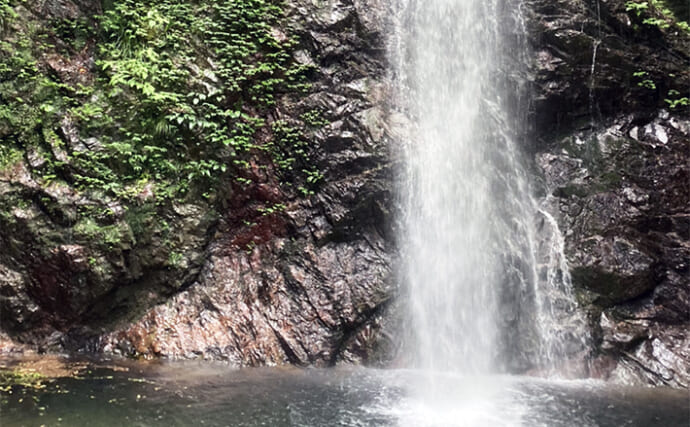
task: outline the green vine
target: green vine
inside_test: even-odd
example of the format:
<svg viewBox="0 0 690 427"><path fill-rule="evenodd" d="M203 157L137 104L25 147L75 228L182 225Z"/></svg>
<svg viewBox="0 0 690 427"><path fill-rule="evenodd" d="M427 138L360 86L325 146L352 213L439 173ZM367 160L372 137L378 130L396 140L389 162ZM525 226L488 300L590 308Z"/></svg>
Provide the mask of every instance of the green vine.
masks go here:
<svg viewBox="0 0 690 427"><path fill-rule="evenodd" d="M307 76L312 68L296 64L291 54L298 41L284 33L282 3L269 0L215 0L207 2L147 1L122 0L114 3L96 19L54 20L47 27L35 22L20 22L14 10L20 1L0 0L0 30L6 33L11 26L16 37L4 38L0 45L0 137L4 165L14 151L35 153L45 159L33 172L46 184L55 180L66 180L82 191L101 193L123 200L135 200L145 188L161 203L193 192L211 197L218 179L231 173L241 180L239 172L255 153L270 152L279 170L287 171L296 163L313 174L302 137L288 137L280 131L267 141L256 136L260 130L269 128L264 119L282 94L309 91ZM55 51L76 68L66 71L68 78L59 78L40 60ZM87 49L94 49L95 65L78 62ZM78 130L77 140L64 137L65 122Z"/></svg>

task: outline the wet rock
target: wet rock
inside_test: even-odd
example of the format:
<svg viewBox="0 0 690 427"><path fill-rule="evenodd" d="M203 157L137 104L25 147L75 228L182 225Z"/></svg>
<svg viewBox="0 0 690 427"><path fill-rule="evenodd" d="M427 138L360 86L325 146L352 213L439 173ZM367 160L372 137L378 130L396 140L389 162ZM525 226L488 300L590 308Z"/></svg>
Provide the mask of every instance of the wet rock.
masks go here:
<svg viewBox="0 0 690 427"><path fill-rule="evenodd" d="M595 3L581 0L563 0L553 1L531 0L529 9L530 17L528 21L533 45L537 48L534 75L535 95L534 112L537 134L547 136L591 125L592 121L631 113L642 120L651 118L665 105L663 99L670 87L688 87L690 76L685 65L688 60L685 37L676 35L671 28L663 34L651 26L636 22L632 26L630 14L626 12L626 2L622 0ZM655 89L649 89L637 84L633 72L645 71L649 79L655 82Z"/></svg>
<svg viewBox="0 0 690 427"><path fill-rule="evenodd" d="M681 344L687 337L690 282L687 261L690 256L687 221L689 201L685 163L687 159L685 143L689 134L670 125L670 118L664 119L660 115L650 120L650 129L663 128L665 133L639 131L636 135L639 140L626 140L635 127L630 118L623 117L588 138L583 134L577 138L587 143L564 147L569 153L555 152L539 154L538 161L558 203L552 209L566 233L566 247L574 285L590 293L583 301L596 318L603 308L607 310L594 329L601 332L596 344L602 354L611 356L610 375L620 381L684 386L688 383L687 372L674 366L688 359ZM619 129L615 141L602 150L598 142L604 134L611 134L611 128ZM680 124L688 121L675 118Z"/></svg>
<svg viewBox="0 0 690 427"><path fill-rule="evenodd" d="M231 253L217 247L199 283L146 314L142 320L129 327L100 338L100 350L137 356L152 357L223 359L242 366L269 365L286 363L328 365L334 363L351 336L374 326L375 321L387 303L389 290L380 287L388 275L388 259L379 257L381 248L363 241L347 244L330 244L319 247L305 241L291 242L278 239L269 244L259 246L249 253L242 251ZM370 357L366 348L358 354L361 359Z"/></svg>
<svg viewBox="0 0 690 427"><path fill-rule="evenodd" d="M690 342L685 331L670 325L663 325L663 332L657 328L652 328L651 338L640 342L637 346L623 353L615 368L610 374L611 378L628 382L638 382L643 378L648 384L688 388L690 384L687 379L690 375L689 365L690 361L690 353L688 349Z"/></svg>
<svg viewBox="0 0 690 427"><path fill-rule="evenodd" d="M544 174L546 186L556 202L549 208L565 232L565 244L574 283L580 293L583 307L591 313L599 362L593 363L598 376L611 377L619 381L688 387L688 319L690 283L686 259L690 256L686 218L690 212L687 160L688 120L683 111L667 111L662 99L670 87L687 86L690 76L681 64L687 63L687 37L659 31L632 21L623 1L597 2L597 8L586 2L568 0L556 2L531 2L537 18L533 23L535 43L539 46L534 72L537 97L534 110L539 147L536 161ZM632 75L643 70L657 89L644 88Z"/></svg>
<svg viewBox="0 0 690 427"><path fill-rule="evenodd" d="M56 158L68 158L58 147L35 148L24 160L0 172L0 320L12 338L0 336L0 352L29 347L51 350L93 351L139 357L226 359L237 365L368 363L390 359L396 352L397 295L391 270L396 260L392 228L394 163L399 148L395 143L412 125L403 114L388 112L385 52L387 4L379 0L328 1L289 0L289 19L301 38L294 59L316 67L312 94L279 100L275 119L289 119L317 109L327 122L308 135L324 183L312 197L294 198L279 188L274 172L257 161L251 173L257 184L245 193L228 182L227 194L220 195L218 218L206 201L188 201L163 212L156 210L154 188L145 186L137 196L138 203L126 209L107 200L89 200L65 188L38 185L30 170L46 167L41 150L54 149ZM690 381L688 343L690 223L687 157L690 123L681 111L664 111L668 89L689 87L687 39L640 25L625 10L624 1L531 0L527 20L535 59L530 76L519 76L516 85L529 84L534 92L529 121L536 164L543 174L547 208L565 234L565 248L583 306L591 315L596 347L591 374L626 381L687 387ZM52 18L91 16L100 9L100 1L31 1L22 13ZM74 85L91 76L93 49L73 58L46 56L44 65L63 83ZM71 151L98 150L101 142L91 139L82 141L66 115L58 135ZM258 216L260 203L285 204L285 211ZM103 209L94 222L79 222L79 210ZM641 87L632 75L644 70L657 89ZM95 233L104 244L88 248L79 233ZM518 322L518 312L506 311L506 322ZM218 79L211 73L202 78L209 85Z"/></svg>
<svg viewBox="0 0 690 427"><path fill-rule="evenodd" d="M317 61L321 73L315 84L316 92L301 101L283 103L282 114L288 115L315 108L322 110L329 123L314 134L314 143L318 148L319 166L325 176L325 186L308 201L291 204L284 214L269 219L273 226L261 218L248 234L236 229L231 216L220 223L202 272L195 284L166 303L152 309L135 323L99 338L99 350L140 356L153 357L224 359L243 366L284 363L330 365L344 358L350 361L371 360L377 351L382 314L392 295L390 275L391 247L386 231L390 218L390 172L382 109L384 100L378 88L384 68L382 51L366 53L380 31L382 6L376 2L332 2L317 7L309 2L291 2L291 17L300 25L304 49L295 54L303 62Z"/></svg>
<svg viewBox="0 0 690 427"><path fill-rule="evenodd" d="M338 360L359 361L385 357L378 342L384 323L384 313L393 293L390 276L391 254L390 228L391 196L390 138L385 128L384 52L380 37L384 32L385 4L377 0L318 2L295 0L288 4L288 12L302 42L294 57L301 63L318 67L310 96L280 98L275 116L287 121L317 110L324 122L307 135L324 184L309 198L292 196L281 187L276 172L256 158L248 173L256 184L242 189L229 182L219 201L218 217L208 203L190 200L159 210L153 187L143 187L132 206L120 206L109 200L90 200L64 189L42 188L31 181L30 172L11 177L3 200L8 203L31 186L36 200L0 222L5 230L23 226L26 231L18 237L0 233L1 239L16 240L14 248L0 252L0 274L7 278L0 305L12 320L2 325L18 340L51 350L116 353L128 356L220 359L244 366L286 363L332 365ZM77 82L80 67L90 65L89 50L83 58L48 57L47 66L65 83ZM98 150L100 142L82 139L67 115L62 121L59 135L71 151ZM32 12L64 17L92 13L88 6L72 2L45 2ZM104 214L87 222L76 213L87 208L103 210ZM103 239L101 246L85 245L86 235ZM261 213L261 208L278 204L286 209ZM39 154L31 158L31 167L42 167ZM29 265L19 258L24 252L33 254ZM275 37L285 37L276 27Z"/></svg>
<svg viewBox="0 0 690 427"><path fill-rule="evenodd" d="M600 236L593 236L578 244L578 252L569 260L574 284L595 292L601 296L602 303L612 303L624 301L637 297L654 288L656 284L654 272L655 260L635 247L632 243L617 237L607 239Z"/></svg>

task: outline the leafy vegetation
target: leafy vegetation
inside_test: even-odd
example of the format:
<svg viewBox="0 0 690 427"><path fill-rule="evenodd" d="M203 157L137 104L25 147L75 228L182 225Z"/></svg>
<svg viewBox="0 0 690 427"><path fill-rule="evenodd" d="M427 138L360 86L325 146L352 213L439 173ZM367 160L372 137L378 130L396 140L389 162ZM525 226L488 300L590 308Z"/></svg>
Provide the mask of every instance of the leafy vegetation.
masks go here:
<svg viewBox="0 0 690 427"><path fill-rule="evenodd" d="M30 371L23 369L13 369L15 370L0 369L0 392L10 392L13 387L20 387L32 389L42 389L46 387L45 383L48 379L43 375L39 373Z"/></svg>
<svg viewBox="0 0 690 427"><path fill-rule="evenodd" d="M648 73L645 71L640 71L633 73L633 77L638 78L637 86L652 90L656 90L656 85L653 80L650 79Z"/></svg>
<svg viewBox="0 0 690 427"><path fill-rule="evenodd" d="M33 172L46 184L56 179L68 181L79 190L127 201L153 196L160 204L195 192L212 198L218 178L233 175L244 182L250 178L240 172L253 156L268 154L289 181L296 179L293 169L306 174L300 181L315 184L318 173L309 163L308 148L299 128L284 123L268 125L265 119L281 94L308 91L307 76L311 69L293 62L291 52L297 41L282 32L282 5L272 0L215 0L207 2L149 1L124 0L113 3L108 11L93 19L54 19L48 27L32 22L20 22L14 9L21 1L0 0L0 31L12 27L13 37L4 37L0 49L0 141L3 147L0 157L4 166L18 153L30 153L43 159ZM88 63L91 48L96 63Z"/></svg>
<svg viewBox="0 0 690 427"><path fill-rule="evenodd" d="M1 171L16 163L22 159L22 153L15 148L8 146L0 146L0 171Z"/></svg>
<svg viewBox="0 0 690 427"><path fill-rule="evenodd" d="M638 17L642 15L643 12L648 10L649 8L649 4L647 1L641 2L628 1L625 6L626 6L626 11L633 11Z"/></svg>
<svg viewBox="0 0 690 427"><path fill-rule="evenodd" d="M688 97L680 97L681 93L676 90L672 89L667 92L668 97L663 100L668 104L670 109L675 109L679 107L686 107L690 106L690 101Z"/></svg>
<svg viewBox="0 0 690 427"><path fill-rule="evenodd" d="M672 111L680 108L678 107L686 107L690 106L690 102L687 96L680 96L682 95L680 91L675 89L669 89L667 92L667 96L664 101ZM647 71L638 71L633 73L633 77L637 80L636 85L639 87L651 90L657 90L657 85ZM671 74L667 77L671 78L675 77L675 74Z"/></svg>
<svg viewBox="0 0 690 427"><path fill-rule="evenodd" d="M663 0L656 0L640 1L632 0L625 3L626 11L633 13L635 17L642 19L642 24L649 26L656 27L665 30L674 27L679 29L686 34L690 34L690 27L686 21L682 19L678 19L676 15Z"/></svg>
<svg viewBox="0 0 690 427"><path fill-rule="evenodd" d="M307 112L301 119L273 120L281 96L297 97L310 90L309 78L314 67L297 64L292 54L298 43L285 24L281 0L133 1L105 2L102 15L75 18L37 17L26 11L32 0L0 0L0 173L25 172L12 166L24 162L32 179L45 189L56 188L77 194L78 205L67 208L77 214L63 214L53 200L43 204L65 218L70 231L55 243L72 243L72 239L91 248L89 263L94 268L108 263L106 254L153 244L162 253L151 259L162 259L169 268L184 269L187 263L177 234L181 225L172 206L192 202L212 208L221 188L235 185L241 189L253 184L257 167L274 175L288 195L311 196L324 178L310 157L313 149L304 135L327 123L318 111ZM278 214L286 209L283 203L258 201L252 215ZM214 212L204 212L204 218L214 218Z"/></svg>

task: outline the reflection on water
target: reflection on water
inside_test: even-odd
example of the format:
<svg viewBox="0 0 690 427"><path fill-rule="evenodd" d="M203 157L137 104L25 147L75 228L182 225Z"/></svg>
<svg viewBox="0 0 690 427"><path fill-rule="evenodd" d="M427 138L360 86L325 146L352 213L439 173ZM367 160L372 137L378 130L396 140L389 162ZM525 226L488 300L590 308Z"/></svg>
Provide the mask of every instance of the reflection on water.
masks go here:
<svg viewBox="0 0 690 427"><path fill-rule="evenodd" d="M233 370L222 365L205 363L143 364L130 362L106 367L92 367L79 378L60 378L47 383L44 389L27 389L17 386L2 392L1 423L3 427L26 426L191 426L531 426L621 426L660 427L689 426L688 392L666 389L624 388L591 381L551 381L521 377L465 377L452 374L429 375L407 370L335 369L330 370L270 369ZM416 390L428 390L427 381L434 381L435 395L419 395Z"/></svg>

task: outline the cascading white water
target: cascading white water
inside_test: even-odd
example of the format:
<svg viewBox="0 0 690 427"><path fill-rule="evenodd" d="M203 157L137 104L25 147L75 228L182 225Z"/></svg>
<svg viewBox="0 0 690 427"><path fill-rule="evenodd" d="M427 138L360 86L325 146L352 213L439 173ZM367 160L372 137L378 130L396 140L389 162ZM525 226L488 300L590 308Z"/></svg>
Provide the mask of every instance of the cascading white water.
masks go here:
<svg viewBox="0 0 690 427"><path fill-rule="evenodd" d="M393 79L398 89L394 107L411 121L402 138L405 162L400 192L403 214L401 222L405 288L409 294L409 338L415 367L475 374L547 365L566 353L565 336L580 342L584 337L581 320L566 329L560 326L575 309L563 263L562 244L555 221L540 210L530 187L530 178L515 142L522 131L519 110L509 107L521 94L509 82L519 81L520 67L529 55L521 36L524 32L519 2L507 0L399 0L395 35L392 45Z"/></svg>

